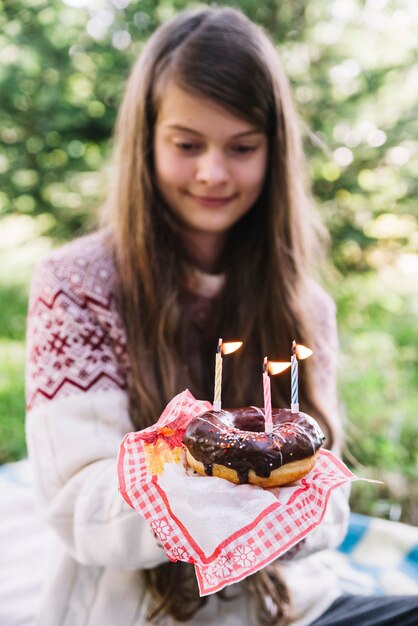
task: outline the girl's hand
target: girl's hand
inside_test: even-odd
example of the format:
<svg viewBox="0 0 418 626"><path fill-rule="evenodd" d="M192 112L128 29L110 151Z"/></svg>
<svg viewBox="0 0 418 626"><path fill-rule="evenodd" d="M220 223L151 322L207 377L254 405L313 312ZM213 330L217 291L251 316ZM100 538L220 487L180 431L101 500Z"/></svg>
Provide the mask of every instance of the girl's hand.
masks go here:
<svg viewBox="0 0 418 626"><path fill-rule="evenodd" d="M279 557L279 561L284 561L293 559L302 547L304 544L307 538L303 538L303 539L289 549L283 556Z"/></svg>

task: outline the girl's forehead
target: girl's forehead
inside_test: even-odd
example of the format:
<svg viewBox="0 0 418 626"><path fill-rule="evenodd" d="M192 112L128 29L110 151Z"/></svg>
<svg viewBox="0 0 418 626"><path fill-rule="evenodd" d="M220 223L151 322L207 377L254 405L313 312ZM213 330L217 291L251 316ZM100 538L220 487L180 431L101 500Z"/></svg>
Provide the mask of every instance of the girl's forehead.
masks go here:
<svg viewBox="0 0 418 626"><path fill-rule="evenodd" d="M234 114L217 102L195 92L189 91L173 82L169 82L164 88L160 94L157 118L157 126L168 128L188 129L203 133L212 127L221 125L227 133L234 135L258 131L255 125Z"/></svg>

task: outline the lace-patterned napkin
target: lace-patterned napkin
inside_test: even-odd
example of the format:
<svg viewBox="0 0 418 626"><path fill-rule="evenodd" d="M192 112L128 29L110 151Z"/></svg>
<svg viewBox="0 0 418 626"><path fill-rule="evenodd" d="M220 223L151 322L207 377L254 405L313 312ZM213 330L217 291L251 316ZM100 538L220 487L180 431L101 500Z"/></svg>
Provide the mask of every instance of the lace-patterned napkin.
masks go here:
<svg viewBox="0 0 418 626"><path fill-rule="evenodd" d="M118 462L120 492L128 504L145 518L153 529L171 560L180 560L194 564L201 596L211 594L256 572L276 559L309 534L323 519L331 491L348 481L356 479L346 466L329 451L321 450L314 468L306 477L289 486L273 489L264 489L250 485L235 485L223 479L198 475L184 466L182 440L186 426L194 417L212 408L210 403L196 400L187 389L172 399L155 425L141 431L127 434L121 443Z"/></svg>

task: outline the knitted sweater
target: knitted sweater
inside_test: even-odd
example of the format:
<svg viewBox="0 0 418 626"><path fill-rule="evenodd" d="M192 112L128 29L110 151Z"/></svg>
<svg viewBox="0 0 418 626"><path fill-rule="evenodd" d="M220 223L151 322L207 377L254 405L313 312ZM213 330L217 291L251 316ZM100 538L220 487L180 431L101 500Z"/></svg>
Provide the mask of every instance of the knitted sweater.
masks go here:
<svg viewBox="0 0 418 626"><path fill-rule="evenodd" d="M57 535L57 546L38 621L38 626L145 626L149 597L142 584L140 570L166 562L167 558L144 519L127 506L118 490L116 459L121 441L126 433L135 429L129 417L126 387L127 356L125 331L116 307L115 290L116 271L103 234L99 232L75 241L50 254L38 267L33 278L28 317L26 382L27 402L27 438L29 454L35 469L38 498L47 520ZM348 516L347 493L341 488L333 491L323 523L311 533L294 559L283 562L282 568L291 593L294 610L294 626L305 626L326 610L339 593L335 576L318 564L315 553L321 549L336 546L344 537ZM217 625L257 626L259 622L250 596L243 594L227 602L213 596L188 624L192 626ZM330 401L335 403L335 365L336 343L335 314L332 301L318 288L318 308L323 319L328 354L322 355L323 375L318 380ZM194 277L192 282L196 291L203 289L202 296L214 295L213 281ZM160 622L165 626L176 623L168 616Z"/></svg>

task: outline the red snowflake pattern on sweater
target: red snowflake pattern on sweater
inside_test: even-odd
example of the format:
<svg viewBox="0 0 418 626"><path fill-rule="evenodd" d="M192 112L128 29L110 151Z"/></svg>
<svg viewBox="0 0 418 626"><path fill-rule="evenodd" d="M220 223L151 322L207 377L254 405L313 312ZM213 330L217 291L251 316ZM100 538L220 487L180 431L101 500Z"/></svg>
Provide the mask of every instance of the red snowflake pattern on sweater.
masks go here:
<svg viewBox="0 0 418 626"><path fill-rule="evenodd" d="M40 263L33 277L29 307L27 341L26 389L28 409L43 401L93 390L125 389L127 361L125 332L117 310L114 289L116 270L106 244L106 235L101 232L77 240L53 252Z"/></svg>

